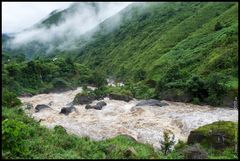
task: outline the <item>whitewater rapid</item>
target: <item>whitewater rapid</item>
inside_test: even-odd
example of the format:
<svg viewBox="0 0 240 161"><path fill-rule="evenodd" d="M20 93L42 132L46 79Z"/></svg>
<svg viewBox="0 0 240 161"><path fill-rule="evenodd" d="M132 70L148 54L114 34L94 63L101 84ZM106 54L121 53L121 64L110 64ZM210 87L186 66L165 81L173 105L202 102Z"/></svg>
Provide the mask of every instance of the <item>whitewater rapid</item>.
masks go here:
<svg viewBox="0 0 240 161"><path fill-rule="evenodd" d="M165 101L161 101L169 104L169 106L157 107L159 106L134 106L141 101L139 100L133 100L129 102L114 100L109 100L109 98L104 98L104 101L108 104L100 110L90 109L85 109L85 105L75 105L76 111L69 114L70 115L59 114L62 107L71 102L72 102L76 94L82 91L80 87L75 90L59 93L40 94L32 97L18 97L24 103L31 103L34 107L39 104L44 104L48 105L51 101L51 109L44 109L36 113L33 108L29 110L25 110L29 117L33 117L36 121L41 119L41 124L49 128L54 128L55 125L61 125L66 129L68 133L72 133L81 136L87 136L95 140L100 140L114 137L120 134L125 134L134 137L137 141L150 144L155 148L160 148L161 146L159 141L163 139L163 130L170 130L175 136L176 141L181 140L186 141L190 131L207 124L221 120L238 122L238 112L236 109L212 107L210 106L202 106L185 103ZM95 104L99 101L95 101L91 104Z"/></svg>

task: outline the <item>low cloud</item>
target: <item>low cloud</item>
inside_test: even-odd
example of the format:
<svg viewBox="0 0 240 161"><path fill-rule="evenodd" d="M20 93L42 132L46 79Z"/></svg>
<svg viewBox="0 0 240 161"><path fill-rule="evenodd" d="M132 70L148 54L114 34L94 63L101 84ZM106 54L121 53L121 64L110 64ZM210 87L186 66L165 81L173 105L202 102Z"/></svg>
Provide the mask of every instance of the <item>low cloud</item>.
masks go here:
<svg viewBox="0 0 240 161"><path fill-rule="evenodd" d="M62 40L65 42L59 46L55 46L59 49L69 47L72 41L77 40L80 36L89 31L93 29L99 24L108 18L114 15L121 10L130 4L132 2L96 2L97 7L93 7L93 3L79 2L78 3L74 3L73 7L77 8L75 12L70 14L66 14L63 19L65 19L61 23L57 25L53 25L49 28L45 27L41 27L29 29L21 32L15 35L15 38L12 43L14 47L18 47L24 44L34 41L38 41L42 43L56 43L58 40ZM121 21L121 17L115 17L115 24L107 24L117 26ZM52 44L48 51L51 51L51 48L55 48L53 44Z"/></svg>

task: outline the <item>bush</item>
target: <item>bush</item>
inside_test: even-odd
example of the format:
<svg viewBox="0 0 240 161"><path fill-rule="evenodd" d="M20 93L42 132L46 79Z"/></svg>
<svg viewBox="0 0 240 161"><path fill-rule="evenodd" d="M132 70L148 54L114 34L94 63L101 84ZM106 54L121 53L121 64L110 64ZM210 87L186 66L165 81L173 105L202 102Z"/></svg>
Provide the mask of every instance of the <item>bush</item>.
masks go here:
<svg viewBox="0 0 240 161"><path fill-rule="evenodd" d="M163 152L165 156L169 151L171 151L172 148L175 143L175 137L173 134L172 138L170 138L169 133L165 131L164 132L164 140L159 142L161 143L161 149Z"/></svg>
<svg viewBox="0 0 240 161"><path fill-rule="evenodd" d="M9 90L4 89L2 95L3 93L2 100L2 105L4 106L11 107L9 108L14 107L21 105L21 102L14 93L7 91Z"/></svg>
<svg viewBox="0 0 240 161"><path fill-rule="evenodd" d="M52 82L53 87L56 88L64 88L68 87L68 84L64 79L60 78L55 78Z"/></svg>
<svg viewBox="0 0 240 161"><path fill-rule="evenodd" d="M193 99L193 102L198 103L203 100L203 99L207 97L207 90L205 88L205 84L204 80L202 80L199 76L195 76L195 75L191 77L186 83L186 88L187 92L188 92L192 95Z"/></svg>
<svg viewBox="0 0 240 161"><path fill-rule="evenodd" d="M23 141L28 137L28 133L26 133L27 126L22 122L21 121L5 119L2 123L2 140L4 143L2 149L3 147L3 150L9 151L14 155L20 156L23 157L27 155L28 155L28 153L27 142Z"/></svg>
<svg viewBox="0 0 240 161"><path fill-rule="evenodd" d="M217 22L215 25L214 29L216 30L214 31L218 31L222 29L223 27L220 22Z"/></svg>

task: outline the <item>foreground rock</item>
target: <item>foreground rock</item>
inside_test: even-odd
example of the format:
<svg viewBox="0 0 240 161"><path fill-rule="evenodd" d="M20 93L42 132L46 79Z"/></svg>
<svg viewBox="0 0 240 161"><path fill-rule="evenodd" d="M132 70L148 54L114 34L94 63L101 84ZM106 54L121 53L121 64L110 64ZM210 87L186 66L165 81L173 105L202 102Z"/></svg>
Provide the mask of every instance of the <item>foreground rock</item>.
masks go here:
<svg viewBox="0 0 240 161"><path fill-rule="evenodd" d="M95 105L89 105L89 104L85 106L85 109L92 109L101 110L102 108L103 107L107 105L104 101L100 101L102 102L99 102Z"/></svg>
<svg viewBox="0 0 240 161"><path fill-rule="evenodd" d="M64 114L67 115L72 112L77 110L76 109L74 106L69 106L71 107L63 107L60 112L60 114Z"/></svg>
<svg viewBox="0 0 240 161"><path fill-rule="evenodd" d="M74 106L75 105L77 105L81 104L81 105L85 104L89 104L93 102L94 98L90 96L85 95L81 93L80 93L76 95L73 101Z"/></svg>
<svg viewBox="0 0 240 161"><path fill-rule="evenodd" d="M48 105L42 104L40 104L35 107L35 112L38 112L43 109L50 108Z"/></svg>
<svg viewBox="0 0 240 161"><path fill-rule="evenodd" d="M140 102L137 104L135 105L138 106L158 106L163 107L161 106L166 106L169 104L159 101L160 100L150 99L148 100L144 100Z"/></svg>
<svg viewBox="0 0 240 161"><path fill-rule="evenodd" d="M109 99L120 100L124 100L122 101L128 102L133 99L131 96L123 95L115 94L111 93L110 95L109 93Z"/></svg>
<svg viewBox="0 0 240 161"><path fill-rule="evenodd" d="M189 146L185 149L184 150L184 159L208 159L208 155L206 151L202 148L201 148L199 144L194 144L193 146Z"/></svg>
<svg viewBox="0 0 240 161"><path fill-rule="evenodd" d="M224 149L228 147L234 148L236 143L237 143L237 124L233 122L227 121L217 121L219 122L214 122L214 123L203 126L195 130L190 132L190 134L188 138L188 144L200 143L201 145L215 148L216 149Z"/></svg>

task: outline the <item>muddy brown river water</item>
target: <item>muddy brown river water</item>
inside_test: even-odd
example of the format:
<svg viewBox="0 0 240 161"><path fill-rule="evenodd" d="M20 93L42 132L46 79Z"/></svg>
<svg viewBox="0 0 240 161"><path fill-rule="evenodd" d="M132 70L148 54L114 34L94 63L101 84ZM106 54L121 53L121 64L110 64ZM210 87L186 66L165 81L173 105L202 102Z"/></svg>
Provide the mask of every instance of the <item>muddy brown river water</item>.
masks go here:
<svg viewBox="0 0 240 161"><path fill-rule="evenodd" d="M181 140L186 141L190 131L207 124L221 120L238 122L238 112L236 109L224 108L220 108L208 106L202 106L185 103L165 101L161 101L169 104L169 106L157 107L159 106L134 106L141 101L139 100L133 100L129 102L114 100L109 100L109 98L105 98L104 101L108 104L100 110L90 109L85 109L85 105L76 105L76 112L73 112L68 115L59 114L62 107L71 102L72 102L76 94L82 91L80 87L75 90L59 93L40 94L32 97L19 97L23 103L31 103L34 107L39 104L45 104L47 105L52 101L51 109L44 109L39 112L35 113L33 109L25 110L29 117L32 117L37 120L42 120L41 124L49 128L52 128L56 125L61 125L69 132L81 136L87 136L95 140L100 140L114 137L120 134L126 134L134 137L137 141L150 144L156 148L160 148L160 140L162 140L164 130L170 130L175 136L176 140ZM95 101L91 104L95 104L99 101Z"/></svg>

